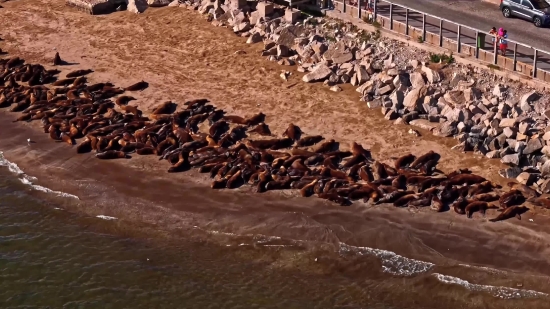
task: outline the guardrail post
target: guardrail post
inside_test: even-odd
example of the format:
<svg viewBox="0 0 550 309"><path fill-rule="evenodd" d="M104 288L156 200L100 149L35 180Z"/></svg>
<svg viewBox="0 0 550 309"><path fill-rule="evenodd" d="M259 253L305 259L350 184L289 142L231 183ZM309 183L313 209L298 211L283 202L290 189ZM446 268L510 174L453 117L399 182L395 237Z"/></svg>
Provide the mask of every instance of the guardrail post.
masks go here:
<svg viewBox="0 0 550 309"><path fill-rule="evenodd" d="M393 30L393 3L390 3L390 11L389 13L390 17L389 15L390 21L389 19L390 23L390 30Z"/></svg>
<svg viewBox="0 0 550 309"><path fill-rule="evenodd" d="M494 55L493 64L496 65L498 60L498 49L497 51L498 42L494 44L494 48L493 49Z"/></svg>
<svg viewBox="0 0 550 309"><path fill-rule="evenodd" d="M476 40L475 45L476 43L475 56L477 60L479 57L479 47L480 43L479 45L478 43L480 39L479 35L479 31L476 30Z"/></svg>
<svg viewBox="0 0 550 309"><path fill-rule="evenodd" d="M358 18L361 19L361 12L362 0L358 0Z"/></svg>
<svg viewBox="0 0 550 309"><path fill-rule="evenodd" d="M461 25L458 25L457 36L457 53L460 53L461 51Z"/></svg>
<svg viewBox="0 0 550 309"><path fill-rule="evenodd" d="M513 64L513 71L516 71L517 69L517 45L519 44L515 43L514 44Z"/></svg>
<svg viewBox="0 0 550 309"><path fill-rule="evenodd" d="M409 34L409 10L410 9L406 8L405 20L406 32L407 37Z"/></svg>
<svg viewBox="0 0 550 309"><path fill-rule="evenodd" d="M377 2L376 0L374 1L373 14L373 21L377 21Z"/></svg>
<svg viewBox="0 0 550 309"><path fill-rule="evenodd" d="M343 13L346 13L346 6L347 8L346 0L343 0Z"/></svg>
<svg viewBox="0 0 550 309"><path fill-rule="evenodd" d="M534 53L533 66L533 77L536 78L537 76L537 56L538 52L537 49L534 49Z"/></svg>
<svg viewBox="0 0 550 309"><path fill-rule="evenodd" d="M423 19L422 36L423 42L427 41L426 40L426 14L423 14Z"/></svg>
<svg viewBox="0 0 550 309"><path fill-rule="evenodd" d="M442 47L443 47L443 21L441 18L440 22L439 37L439 46Z"/></svg>

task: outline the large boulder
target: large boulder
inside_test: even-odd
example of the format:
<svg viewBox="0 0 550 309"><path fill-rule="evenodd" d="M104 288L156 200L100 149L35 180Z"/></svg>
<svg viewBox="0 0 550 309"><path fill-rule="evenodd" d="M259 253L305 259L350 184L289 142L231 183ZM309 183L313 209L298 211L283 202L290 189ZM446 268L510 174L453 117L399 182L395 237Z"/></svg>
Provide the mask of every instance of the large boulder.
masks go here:
<svg viewBox="0 0 550 309"><path fill-rule="evenodd" d="M446 121L442 123L432 131L434 135L442 137L449 137L454 135L458 133L457 123L454 121Z"/></svg>
<svg viewBox="0 0 550 309"><path fill-rule="evenodd" d="M332 70L330 68L323 64L318 64L313 71L303 76L302 80L305 82L310 82L321 81L333 74Z"/></svg>
<svg viewBox="0 0 550 309"><path fill-rule="evenodd" d="M147 0L147 3L149 7L160 7L167 6L170 4L171 0Z"/></svg>
<svg viewBox="0 0 550 309"><path fill-rule="evenodd" d="M422 104L427 93L427 89L424 87L420 87L422 88L416 88L410 91L405 97L403 101L403 104L407 110L412 111L420 111L424 108L422 108Z"/></svg>
<svg viewBox="0 0 550 309"><path fill-rule="evenodd" d="M426 66L422 66L422 73L423 71L426 75L427 80L432 84L441 82L442 78L440 73L437 71L430 68Z"/></svg>

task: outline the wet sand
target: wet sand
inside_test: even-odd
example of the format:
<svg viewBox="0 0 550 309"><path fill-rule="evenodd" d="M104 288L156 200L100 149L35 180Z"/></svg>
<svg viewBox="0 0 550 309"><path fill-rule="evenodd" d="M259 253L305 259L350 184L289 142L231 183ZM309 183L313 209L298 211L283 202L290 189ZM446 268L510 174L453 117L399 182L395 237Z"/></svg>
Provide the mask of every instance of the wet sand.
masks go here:
<svg viewBox="0 0 550 309"><path fill-rule="evenodd" d="M80 201L67 202L66 208L87 214L112 216L140 230L121 228L124 233L156 232L168 236L187 237L237 245L241 238L221 237L213 231L243 235L264 235L281 237L280 242L293 243L299 241L313 253L322 250L321 267L297 263L293 265L291 259L279 266L274 260L272 266L324 273L336 272L361 277L373 269L342 253L342 244L393 251L403 256L436 264L434 271L478 283L522 288L550 292L548 283L549 220L544 212L529 212L520 219L492 224L478 214L472 220L449 212L437 214L426 211L415 213L387 206L372 207L359 202L348 208L341 208L315 198L303 198L285 193L252 194L247 186L237 190L214 191L207 187L207 178L195 172L174 175L166 173L167 164L150 157L140 157L114 162L100 162L91 154L79 155L67 145L52 142L35 124L10 124L15 115L1 110L0 149L6 158L16 163L28 174L38 178L36 184L78 196ZM386 122L378 111L369 110L352 89L336 95L320 84L303 84L297 71L287 83L279 78L280 69L286 69L259 57L260 45L249 46L226 29L214 28L195 12L171 8L151 9L139 16L124 12L103 16L89 16L65 7L62 0L37 1L20 0L8 3L0 11L3 27L0 33L2 48L31 62L50 63L56 48L64 60L77 64L63 67L62 77L70 70L92 68L91 83L108 80L122 87L143 79L151 84L148 89L136 95L138 107L146 112L161 101L170 99L176 102L205 97L218 107L235 114L250 115L263 110L273 133L280 135L289 122L297 123L307 134L320 134L347 144L351 141L358 141L371 150L374 157L390 163L391 158L410 152L417 155L431 149L443 155L439 168L447 172L465 166L486 178L503 183L496 172L501 167L498 163L449 150L456 141L429 136L415 137L407 134L408 127ZM459 264L490 266L508 272L472 271ZM420 276L415 284L435 285L434 276ZM36 142L29 147L26 142L27 137ZM238 50L246 51L245 55L233 55ZM489 219L495 212L488 212Z"/></svg>

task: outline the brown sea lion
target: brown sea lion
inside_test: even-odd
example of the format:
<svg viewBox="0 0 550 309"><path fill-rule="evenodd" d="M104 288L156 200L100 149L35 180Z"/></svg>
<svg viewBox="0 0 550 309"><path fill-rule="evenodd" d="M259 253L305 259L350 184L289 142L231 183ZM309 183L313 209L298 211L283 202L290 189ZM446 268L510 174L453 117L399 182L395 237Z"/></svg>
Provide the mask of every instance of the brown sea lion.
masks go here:
<svg viewBox="0 0 550 309"><path fill-rule="evenodd" d="M126 105L131 101L133 100L137 100L132 96L128 96L124 95L119 97L115 100L115 104L119 106Z"/></svg>
<svg viewBox="0 0 550 309"><path fill-rule="evenodd" d="M63 132L60 135L61 141L62 141L72 146L74 145L74 140L67 134Z"/></svg>
<svg viewBox="0 0 550 309"><path fill-rule="evenodd" d="M139 155L150 155L157 154L156 149L155 147L147 146L136 150L136 153Z"/></svg>
<svg viewBox="0 0 550 309"><path fill-rule="evenodd" d="M52 83L52 86L68 86L72 84L73 84L76 79L77 78L68 78L66 79L62 79L55 81L57 82Z"/></svg>
<svg viewBox="0 0 550 309"><path fill-rule="evenodd" d="M294 155L307 156L308 158L314 156L318 156L318 155L324 158L323 156L307 150L298 148L297 147L293 147L290 151L291 154ZM307 164L310 165L312 164Z"/></svg>
<svg viewBox="0 0 550 309"><path fill-rule="evenodd" d="M396 160L394 164L395 169L397 169L398 170L408 166L417 158L412 154L408 154L403 156L402 156L397 159Z"/></svg>
<svg viewBox="0 0 550 309"><path fill-rule="evenodd" d="M257 125L257 126L247 132L254 133L256 133L263 136L270 136L272 135L268 125L264 123L261 123Z"/></svg>
<svg viewBox="0 0 550 309"><path fill-rule="evenodd" d="M189 161L184 152L180 150L178 157L178 161L172 166L168 169L168 173L174 173L183 171L188 170L190 166Z"/></svg>
<svg viewBox="0 0 550 309"><path fill-rule="evenodd" d="M414 169L418 169L424 165L429 161L433 160L437 160L439 158L439 154L438 154L433 151L429 151L429 152L422 155L418 157L411 163L410 162L410 167Z"/></svg>
<svg viewBox="0 0 550 309"><path fill-rule="evenodd" d="M433 159L435 160L430 160L423 165L419 168L420 172L426 175L432 175L438 163L438 160L437 160Z"/></svg>
<svg viewBox="0 0 550 309"><path fill-rule="evenodd" d="M83 70L78 70L70 72L66 75L67 78L71 78L76 77L87 75L94 72L90 69L81 69Z"/></svg>
<svg viewBox="0 0 550 309"><path fill-rule="evenodd" d="M251 117L246 119L244 124L248 126L252 126L257 125L263 122L264 122L265 118L265 114L264 114L261 112L257 114L252 116Z"/></svg>
<svg viewBox="0 0 550 309"><path fill-rule="evenodd" d="M447 175L447 176L449 179L461 174L471 174L472 172L467 168L463 169L459 169L452 172L448 174Z"/></svg>
<svg viewBox="0 0 550 309"><path fill-rule="evenodd" d="M437 212L441 212L444 211L444 205L440 199L436 196L434 196L431 201L430 208L431 209Z"/></svg>
<svg viewBox="0 0 550 309"><path fill-rule="evenodd" d="M126 91L142 91L146 89L149 85L148 83L142 80L142 81L136 83L125 88L123 89Z"/></svg>
<svg viewBox="0 0 550 309"><path fill-rule="evenodd" d="M125 153L121 151L110 150L104 152L98 153L96 154L96 158L105 160L110 159L125 158L129 158L129 156Z"/></svg>
<svg viewBox="0 0 550 309"><path fill-rule="evenodd" d="M242 170L239 170L231 176L228 180L226 184L226 188L231 189L237 188L239 185L243 183L242 176Z"/></svg>
<svg viewBox="0 0 550 309"><path fill-rule="evenodd" d="M290 138L295 141L300 139L302 132L300 128L292 123L290 123L288 127L283 134L283 137L287 137Z"/></svg>
<svg viewBox="0 0 550 309"><path fill-rule="evenodd" d="M472 185L468 190L467 196L472 196L489 192L493 189L493 187L492 183L488 181L484 181L484 182L477 184Z"/></svg>
<svg viewBox="0 0 550 309"><path fill-rule="evenodd" d="M322 199L328 200L335 203L339 204L341 206L349 206L353 203L350 200L340 196L338 194L334 193L322 193L318 194L318 197Z"/></svg>
<svg viewBox="0 0 550 309"><path fill-rule="evenodd" d="M63 65L65 63L60 57L59 53L57 51L53 59L53 64L54 66Z"/></svg>
<svg viewBox="0 0 550 309"><path fill-rule="evenodd" d="M227 183L229 179L229 177L224 177L218 180L214 180L211 184L211 188L214 189L221 189L226 188Z"/></svg>
<svg viewBox="0 0 550 309"><path fill-rule="evenodd" d="M489 220L489 221L494 222L506 220L511 218L516 217L520 220L521 220L521 215L529 210L530 209L524 206L512 206L508 208L507 208L500 213L496 218L490 219Z"/></svg>
<svg viewBox="0 0 550 309"><path fill-rule="evenodd" d="M370 152L364 148L363 147L363 146L359 144L354 141L354 142L351 143L350 148L351 151L353 155L363 155L365 159L370 159Z"/></svg>
<svg viewBox="0 0 550 309"><path fill-rule="evenodd" d="M417 194L408 194L399 198L393 202L393 205L397 207L402 207L407 206L409 202L416 200L421 195ZM395 191L398 192L400 191Z"/></svg>
<svg viewBox="0 0 550 309"><path fill-rule="evenodd" d="M375 204L390 203L392 203L396 201L402 197L407 195L411 195L415 193L412 191L396 191L386 194L378 200Z"/></svg>
<svg viewBox="0 0 550 309"><path fill-rule="evenodd" d="M512 182L507 183L507 184L511 189L515 189L521 191L525 198L534 198L539 196L538 192L535 190L526 185L518 183Z"/></svg>
<svg viewBox="0 0 550 309"><path fill-rule="evenodd" d="M246 125L246 121L243 117L232 115L225 115L227 116L223 116L222 119L228 122L242 125Z"/></svg>
<svg viewBox="0 0 550 309"><path fill-rule="evenodd" d="M486 179L478 175L472 174L460 174L448 179L448 183L452 184L453 185L472 185L477 183L481 183L485 181L486 181Z"/></svg>
<svg viewBox="0 0 550 309"><path fill-rule="evenodd" d="M91 141L87 136L76 148L77 153L86 153L92 151Z"/></svg>
<svg viewBox="0 0 550 309"><path fill-rule="evenodd" d="M317 153L324 153L332 151L336 148L338 144L334 139L330 139L330 140L323 143L317 146L313 151Z"/></svg>
<svg viewBox="0 0 550 309"><path fill-rule="evenodd" d="M450 206L455 212L456 213L462 215L466 214L465 209L469 202L466 198L462 197L460 197Z"/></svg>
<svg viewBox="0 0 550 309"><path fill-rule="evenodd" d="M309 184L304 186L300 191L301 196L303 197L307 197L311 196L314 192L314 188L318 181L318 179L316 179L309 183Z"/></svg>
<svg viewBox="0 0 550 309"><path fill-rule="evenodd" d="M465 212L468 218L472 218L472 214L479 211L480 212L484 215L485 215L486 210L492 208L497 208L496 206L488 204L487 202L477 201L476 201L469 203L465 208Z"/></svg>
<svg viewBox="0 0 550 309"><path fill-rule="evenodd" d="M324 139L324 137L320 135L317 135L313 136L309 136L303 137L296 142L296 145L299 147L305 147L314 145L318 143Z"/></svg>
<svg viewBox="0 0 550 309"><path fill-rule="evenodd" d="M550 199L549 199L542 197L534 197L536 198L531 198L527 200L530 203L536 206L542 207L548 209L550 209Z"/></svg>
<svg viewBox="0 0 550 309"><path fill-rule="evenodd" d="M499 203L501 208L507 208L509 207L523 204L526 200L521 191L514 189L502 195L499 199Z"/></svg>
<svg viewBox="0 0 550 309"><path fill-rule="evenodd" d="M166 101L156 106L151 113L152 114L158 115L159 114L171 114L172 106L175 104L171 101Z"/></svg>

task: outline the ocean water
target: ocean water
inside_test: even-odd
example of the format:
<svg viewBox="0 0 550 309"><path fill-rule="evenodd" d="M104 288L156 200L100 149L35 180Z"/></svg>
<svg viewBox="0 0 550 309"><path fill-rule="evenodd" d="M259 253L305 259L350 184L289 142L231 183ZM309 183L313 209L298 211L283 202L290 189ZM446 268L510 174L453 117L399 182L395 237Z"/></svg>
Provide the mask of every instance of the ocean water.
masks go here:
<svg viewBox="0 0 550 309"><path fill-rule="evenodd" d="M479 284L440 273L437 265L404 257L388 251L365 247L354 247L341 243L332 256L323 256L321 251L311 251L306 244L259 235L230 235L215 231L207 231L208 235L234 238L223 246L218 242L198 241L180 237L176 241L150 237L128 237L117 228L119 219L106 216L90 217L68 212L63 205L67 203L79 203L79 197L32 184L35 179L0 156L0 237L0 308L386 308L440 308L447 305L456 308L519 308L526 305L532 308L547 308L546 294L535 291Z"/></svg>

